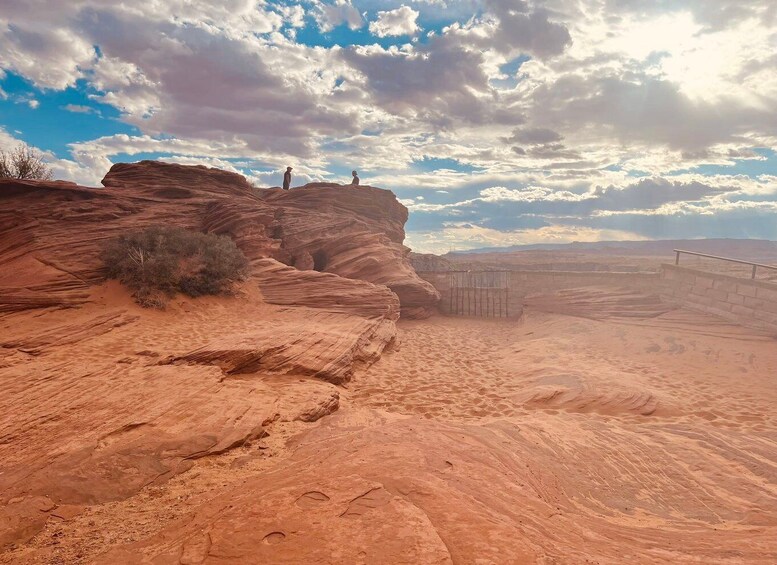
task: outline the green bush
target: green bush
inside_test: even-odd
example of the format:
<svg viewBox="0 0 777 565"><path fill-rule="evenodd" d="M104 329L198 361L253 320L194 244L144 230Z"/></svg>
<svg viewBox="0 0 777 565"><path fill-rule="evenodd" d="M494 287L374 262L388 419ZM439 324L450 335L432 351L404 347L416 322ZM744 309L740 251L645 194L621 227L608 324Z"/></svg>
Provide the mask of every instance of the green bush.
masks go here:
<svg viewBox="0 0 777 565"><path fill-rule="evenodd" d="M211 234L207 234L175 227L154 226L123 235L110 242L102 251L102 258L108 278L117 279L134 291L135 300L144 307L164 308L169 298L180 292L192 297L230 293L235 282L244 279L248 270L248 261L230 237Z"/></svg>

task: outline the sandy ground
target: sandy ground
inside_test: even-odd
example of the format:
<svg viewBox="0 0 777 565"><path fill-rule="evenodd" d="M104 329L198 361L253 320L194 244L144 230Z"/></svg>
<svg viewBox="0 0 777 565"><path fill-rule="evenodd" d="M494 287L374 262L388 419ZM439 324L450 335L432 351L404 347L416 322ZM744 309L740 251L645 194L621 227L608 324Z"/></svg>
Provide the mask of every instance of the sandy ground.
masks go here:
<svg viewBox="0 0 777 565"><path fill-rule="evenodd" d="M399 345L341 390L340 411L313 424L294 421L270 423L270 436L223 454L197 460L191 470L121 501L92 505L51 519L31 542L0 557L1 563L171 562L554 563L776 563L777 555L777 340L702 315L679 310L652 317L596 319L528 309L520 321L442 318L399 322ZM194 531L207 531L207 541L191 543Z"/></svg>
<svg viewBox="0 0 777 565"><path fill-rule="evenodd" d="M528 311L524 320L513 322L439 317L432 320L402 323L400 350L384 357L351 385L353 402L400 413L459 420L521 417L541 409L543 413L560 416L561 412L598 414L608 420L613 417L656 416L690 424L708 423L715 427L757 432L776 431L777 417L770 408L777 399L777 341L695 313L679 310L649 320L594 320Z"/></svg>

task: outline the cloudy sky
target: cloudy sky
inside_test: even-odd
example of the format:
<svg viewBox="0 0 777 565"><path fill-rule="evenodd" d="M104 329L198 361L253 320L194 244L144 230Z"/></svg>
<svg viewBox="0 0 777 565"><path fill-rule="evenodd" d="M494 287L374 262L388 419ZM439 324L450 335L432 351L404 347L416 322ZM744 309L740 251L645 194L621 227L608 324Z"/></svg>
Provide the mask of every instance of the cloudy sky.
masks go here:
<svg viewBox="0 0 777 565"><path fill-rule="evenodd" d="M407 242L417 250L432 251L525 243L657 238L737 237L777 239L777 2L770 0L286 0L155 0L120 3L106 0L3 0L0 15L0 148L23 141L44 151L58 178L95 186L113 163L151 158L184 163L202 163L242 172L258 186L278 185L287 164L295 168L295 185L316 179L348 182L350 169L358 169L364 183L393 189L411 211Z"/></svg>

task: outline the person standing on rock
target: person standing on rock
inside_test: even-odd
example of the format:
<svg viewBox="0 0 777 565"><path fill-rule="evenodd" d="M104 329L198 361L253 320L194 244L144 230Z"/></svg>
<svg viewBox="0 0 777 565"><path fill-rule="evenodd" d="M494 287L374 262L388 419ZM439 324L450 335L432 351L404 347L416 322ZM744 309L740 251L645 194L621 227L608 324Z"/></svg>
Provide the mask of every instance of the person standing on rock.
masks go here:
<svg viewBox="0 0 777 565"><path fill-rule="evenodd" d="M293 170L291 166L288 166L284 175L283 185L283 189L285 190L289 190L290 189L291 177L291 171Z"/></svg>
<svg viewBox="0 0 777 565"><path fill-rule="evenodd" d="M360 184L360 180L358 176L358 174L356 170L355 169L352 173L353 178L351 184L353 186L357 186Z"/></svg>

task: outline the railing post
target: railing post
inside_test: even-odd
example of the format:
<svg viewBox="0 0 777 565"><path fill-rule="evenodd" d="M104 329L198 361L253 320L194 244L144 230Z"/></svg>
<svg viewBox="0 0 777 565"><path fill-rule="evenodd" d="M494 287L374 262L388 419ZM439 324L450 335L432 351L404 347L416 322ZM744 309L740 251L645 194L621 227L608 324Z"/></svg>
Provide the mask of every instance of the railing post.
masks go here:
<svg viewBox="0 0 777 565"><path fill-rule="evenodd" d="M747 265L752 266L751 279L755 280L757 276L757 271L759 267L777 271L777 265L770 265L751 262L753 261L748 261L711 255L692 251L673 249L676 254L675 265L679 265L680 257L681 253L689 254L689 255L708 258L716 260L729 262L742 265Z"/></svg>

